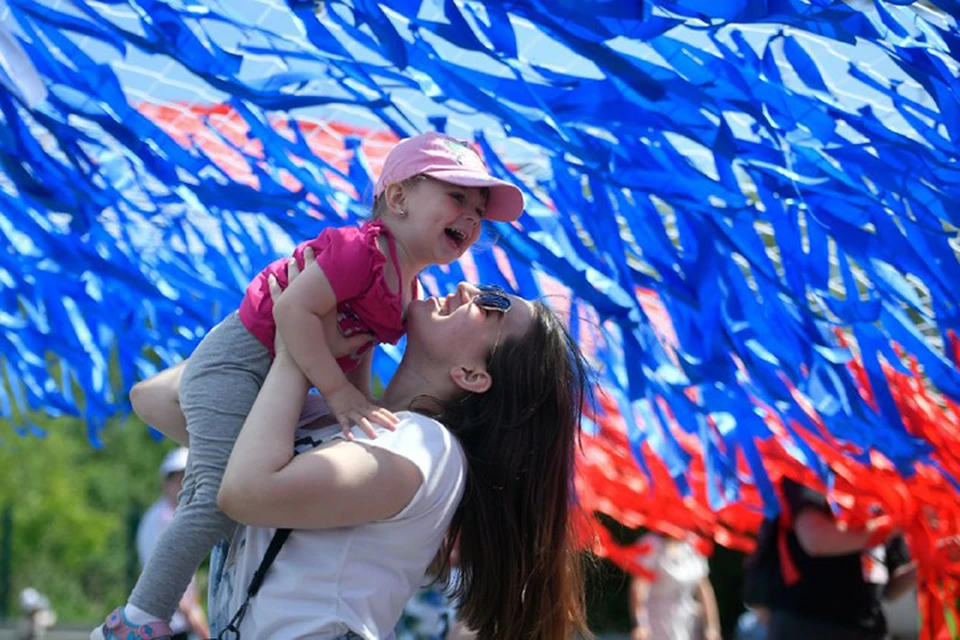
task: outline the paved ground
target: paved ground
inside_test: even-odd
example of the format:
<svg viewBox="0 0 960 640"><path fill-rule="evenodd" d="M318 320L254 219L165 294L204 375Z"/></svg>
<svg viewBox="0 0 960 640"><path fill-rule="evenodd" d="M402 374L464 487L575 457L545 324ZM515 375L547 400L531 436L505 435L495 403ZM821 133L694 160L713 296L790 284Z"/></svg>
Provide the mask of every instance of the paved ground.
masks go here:
<svg viewBox="0 0 960 640"><path fill-rule="evenodd" d="M50 630L44 640L88 640L89 634L89 629L81 629L74 628L70 629L60 629ZM18 640L16 627L0 624L0 640ZM610 635L598 636L598 640L628 640L628 636Z"/></svg>
<svg viewBox="0 0 960 640"><path fill-rule="evenodd" d="M49 630L44 640L88 640L89 636L89 629L85 630L75 628L64 630ZM17 628L9 626L0 626L0 640L18 640Z"/></svg>

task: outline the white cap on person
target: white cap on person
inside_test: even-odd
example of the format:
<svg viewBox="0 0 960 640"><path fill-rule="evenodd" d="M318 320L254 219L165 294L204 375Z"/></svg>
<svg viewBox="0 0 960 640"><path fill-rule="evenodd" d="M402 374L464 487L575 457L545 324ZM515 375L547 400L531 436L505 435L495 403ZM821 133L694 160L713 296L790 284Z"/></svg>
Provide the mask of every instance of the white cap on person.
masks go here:
<svg viewBox="0 0 960 640"><path fill-rule="evenodd" d="M160 475L165 478L174 473L182 472L186 469L189 451L186 447L180 447L169 452L160 465Z"/></svg>

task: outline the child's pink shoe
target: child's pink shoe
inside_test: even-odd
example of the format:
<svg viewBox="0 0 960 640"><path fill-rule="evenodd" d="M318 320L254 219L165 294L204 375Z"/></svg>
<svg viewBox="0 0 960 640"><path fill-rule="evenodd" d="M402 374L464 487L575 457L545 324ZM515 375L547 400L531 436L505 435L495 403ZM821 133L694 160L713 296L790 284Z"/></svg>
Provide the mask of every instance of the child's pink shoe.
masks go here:
<svg viewBox="0 0 960 640"><path fill-rule="evenodd" d="M167 622L156 620L134 627L123 615L123 606L114 610L107 618L103 625L91 634L91 640L161 640L168 639L172 636L172 632Z"/></svg>

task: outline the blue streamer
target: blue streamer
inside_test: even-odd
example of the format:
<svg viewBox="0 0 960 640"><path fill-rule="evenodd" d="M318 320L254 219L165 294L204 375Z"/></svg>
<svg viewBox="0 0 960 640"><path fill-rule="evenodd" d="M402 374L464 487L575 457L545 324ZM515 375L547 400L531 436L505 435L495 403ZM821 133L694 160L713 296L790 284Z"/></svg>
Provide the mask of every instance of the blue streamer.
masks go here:
<svg viewBox="0 0 960 640"><path fill-rule="evenodd" d="M46 100L29 108L10 92L0 93L0 237L10 250L0 253L0 350L9 389L0 396L0 417L43 411L84 416L94 445L104 421L127 407L124 390L111 383L109 362L116 362L123 387L185 357L213 324L236 307L250 276L329 224L354 224L369 211L373 179L362 130L344 141L350 160L343 166L314 152L302 109L323 107L326 120L351 111L401 136L426 128L472 129L493 173L520 186L527 196L527 213L515 224L490 224L472 257L480 277L538 298L551 278L569 289L575 313L598 317L605 339L592 355L626 419L633 451L650 438L636 418L666 424L657 401L670 406L682 429L702 440L710 504L717 509L738 496L737 451L745 457L768 511L777 505L755 442L771 435L757 415L757 403L774 408L786 422L807 422L787 383L807 394L833 435L888 456L905 473L930 450L904 433L878 358L904 370L891 345L898 343L917 358L934 389L960 400L960 375L928 337L960 326L954 237L960 197L960 83L954 73L960 52L956 0L937 0L945 19L929 22L905 2L877 2L870 13L838 0L730 0L725 2L522 0L481 6L445 1L431 14L416 0L344 0L317 14L315 3L290 0L276 24L201 0L186 6L152 0L75 1L76 12L65 13L50 1L10 0L20 42L49 91ZM210 144L180 143L147 116L119 62L132 49L178 69L201 93L226 95L223 106L248 138L240 140L208 119L197 122L253 180L236 179ZM864 403L846 366L851 355L831 338L836 328L855 335L880 411ZM688 491L687 458L663 428L653 444L681 491ZM822 56L832 42L863 45L874 61ZM427 272L441 292L451 291L465 271L457 264ZM826 481L830 474L800 439L793 436L790 451ZM373 371L388 380L403 347L378 350ZM671 326L648 315L637 289L660 298ZM272 70L252 76L245 57L272 59ZM895 68L904 80L879 79L869 68ZM302 28L302 40L277 31L280 22ZM585 59L575 72L563 66L568 51ZM490 248L494 242L509 260L509 278ZM837 90L846 83L864 93L859 101ZM225 30L242 34L241 42L223 44ZM59 373L46 365L47 352L59 359ZM290 136L276 131L277 120L289 122Z"/></svg>

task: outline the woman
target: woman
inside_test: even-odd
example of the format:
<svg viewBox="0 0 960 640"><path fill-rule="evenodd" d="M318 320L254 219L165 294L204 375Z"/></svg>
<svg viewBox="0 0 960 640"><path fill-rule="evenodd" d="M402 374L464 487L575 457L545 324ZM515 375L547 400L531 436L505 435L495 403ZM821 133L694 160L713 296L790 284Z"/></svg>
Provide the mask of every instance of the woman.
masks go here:
<svg viewBox="0 0 960 640"><path fill-rule="evenodd" d="M709 580L707 560L688 542L648 532L638 542L648 550L640 562L654 579L636 576L631 580L630 603L634 621L632 640L721 640L718 608L714 592Z"/></svg>
<svg viewBox="0 0 960 640"><path fill-rule="evenodd" d="M585 369L580 355L554 314L540 304L463 284L446 298L417 301L408 308L407 352L380 401L402 418L395 432L382 429L372 441L356 428L349 442L322 418L299 417L310 386L282 345L233 451L220 490L220 506L229 516L246 525L234 539L225 579L239 604L271 534L259 526L296 528L274 562L240 626L241 637L386 638L435 557L446 566L452 540L458 539L460 618L482 638L558 640L585 630L579 562L570 533L574 457L585 385ZM293 457L298 422L307 422L319 447Z"/></svg>

